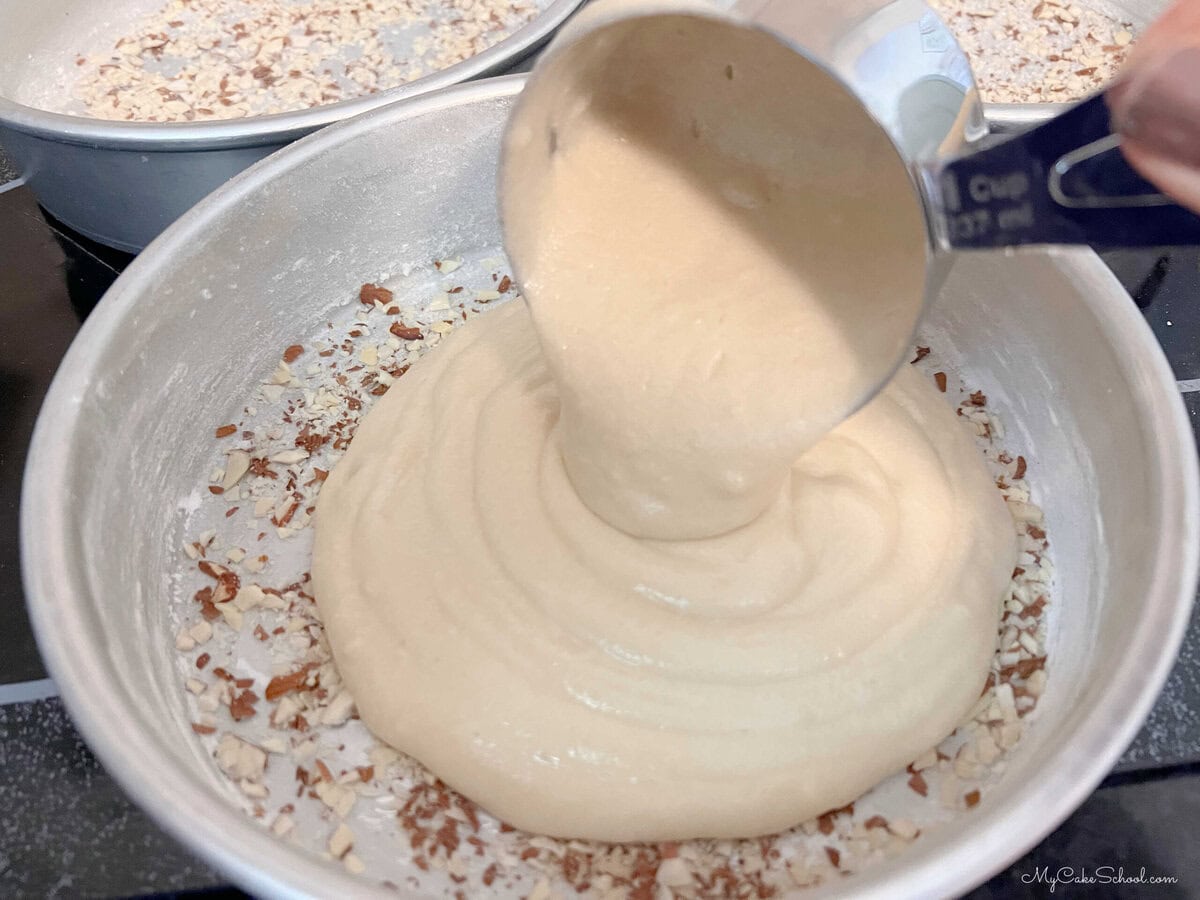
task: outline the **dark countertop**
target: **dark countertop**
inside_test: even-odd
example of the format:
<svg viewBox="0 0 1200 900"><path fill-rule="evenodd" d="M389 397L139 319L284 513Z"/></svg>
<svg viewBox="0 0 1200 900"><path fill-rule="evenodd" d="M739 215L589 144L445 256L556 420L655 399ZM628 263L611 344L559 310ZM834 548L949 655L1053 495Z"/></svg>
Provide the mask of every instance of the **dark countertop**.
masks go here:
<svg viewBox="0 0 1200 900"><path fill-rule="evenodd" d="M18 572L17 517L21 473L36 412L58 362L84 317L131 257L81 238L43 214L25 188L6 186L5 164L0 156L0 411L5 425L0 438L0 897L123 896L191 892L236 896L221 877L196 860L132 806L83 745L47 681L28 628ZM1100 866L1123 867L1125 874L1169 875L1179 879L1175 885L1058 885L1055 896L1200 897L1200 860L1195 833L1200 826L1200 617L1194 616L1185 648L1153 713L1112 776L1069 820L1026 857L969 896L977 899L1048 896L1049 885L1032 881L1039 867L1055 873L1066 866L1092 875ZM1195 425L1200 428L1200 277L1197 251L1113 253L1105 259L1139 301L1175 368Z"/></svg>

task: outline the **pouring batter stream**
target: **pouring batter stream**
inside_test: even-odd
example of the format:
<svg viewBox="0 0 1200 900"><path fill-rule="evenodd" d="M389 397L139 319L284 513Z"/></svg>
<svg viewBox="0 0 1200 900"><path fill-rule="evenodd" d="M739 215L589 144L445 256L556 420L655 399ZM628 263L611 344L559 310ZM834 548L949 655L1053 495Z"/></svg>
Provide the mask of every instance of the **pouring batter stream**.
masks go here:
<svg viewBox="0 0 1200 900"><path fill-rule="evenodd" d="M977 699L995 648L997 618L1016 555L1013 524L970 436L938 392L907 367L865 407L866 393L908 344L907 320L925 282L922 225L889 211L912 206L881 193L903 163L851 99L828 89L819 70L764 34L731 28L694 9L596 26L614 11L601 2L557 40L521 97L505 143L501 190L507 245L526 296L467 323L396 383L367 418L321 492L313 572L316 594L339 667L370 729L502 819L529 831L608 840L659 840L767 834L848 802L950 733Z"/></svg>

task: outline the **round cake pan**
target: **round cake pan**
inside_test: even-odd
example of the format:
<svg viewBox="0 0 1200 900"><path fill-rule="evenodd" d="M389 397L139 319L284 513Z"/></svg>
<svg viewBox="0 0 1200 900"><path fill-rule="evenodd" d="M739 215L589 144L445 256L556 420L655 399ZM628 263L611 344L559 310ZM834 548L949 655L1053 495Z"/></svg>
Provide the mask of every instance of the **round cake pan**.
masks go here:
<svg viewBox="0 0 1200 900"><path fill-rule="evenodd" d="M106 245L136 253L203 196L245 168L292 141L325 126L397 100L511 70L537 50L585 0L548 0L534 19L482 53L391 90L295 112L230 120L162 124L109 121L50 112L17 102L18 86L37 67L66 67L62 60L79 49L64 51L64 36L80 40L96 18L96 4L87 0L48 0L40 3L0 0L0 143L46 209L75 230Z"/></svg>
<svg viewBox="0 0 1200 900"><path fill-rule="evenodd" d="M413 259L428 261L500 244L494 186L502 127L523 81L513 77L464 85L380 109L307 138L245 172L180 218L127 269L85 324L49 391L31 447L22 503L22 563L31 614L44 658L80 730L108 771L173 835L249 891L264 896L369 896L378 887L276 837L250 818L189 728L171 622L171 579L184 535L184 498L207 479L212 462L212 423L224 422L274 370L280 349L322 331L333 305L353 300L358 284L395 273ZM960 894L1009 864L1042 839L1091 793L1135 734L1166 677L1188 620L1200 552L1196 450L1185 410L1166 361L1150 330L1116 280L1091 251L962 255L930 312L921 335L955 373L988 394L989 406L1008 426L1007 440L1029 459L1034 498L1045 510L1057 574L1050 611L1048 684L1026 735L979 806L924 834L905 853L829 888L861 897L940 897Z"/></svg>
<svg viewBox="0 0 1200 900"><path fill-rule="evenodd" d="M985 113L991 129L998 133L1010 133L1019 132L1050 119L1067 104L1051 102L1035 103L985 103ZM1170 0L1080 0L1080 5L1108 15L1118 20L1131 23L1140 30L1144 28L1166 9ZM981 68L976 60L971 60L976 70Z"/></svg>

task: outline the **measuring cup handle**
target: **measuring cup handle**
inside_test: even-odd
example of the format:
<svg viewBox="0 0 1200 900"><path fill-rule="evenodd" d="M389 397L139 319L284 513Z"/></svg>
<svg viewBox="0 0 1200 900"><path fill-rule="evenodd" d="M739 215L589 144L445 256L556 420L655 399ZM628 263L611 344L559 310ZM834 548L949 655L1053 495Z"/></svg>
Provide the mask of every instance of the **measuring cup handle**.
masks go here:
<svg viewBox="0 0 1200 900"><path fill-rule="evenodd" d="M1112 132L1109 114L1103 95L1096 95L1043 124L942 164L927 182L930 188L935 238L943 248L965 249L1033 244L1087 244L1101 248L1200 244L1200 217L1177 204L1133 170L1119 150L1120 137Z"/></svg>

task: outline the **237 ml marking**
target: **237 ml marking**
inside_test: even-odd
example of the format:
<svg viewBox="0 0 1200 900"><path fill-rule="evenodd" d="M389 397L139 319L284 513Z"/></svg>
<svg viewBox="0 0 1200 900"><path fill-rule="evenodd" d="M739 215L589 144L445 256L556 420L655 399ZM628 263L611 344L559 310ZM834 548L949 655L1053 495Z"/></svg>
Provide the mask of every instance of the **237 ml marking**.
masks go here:
<svg viewBox="0 0 1200 900"><path fill-rule="evenodd" d="M992 216L989 209L979 209L968 212L949 215L948 222L951 241L969 240L983 236L989 233L992 227Z"/></svg>
<svg viewBox="0 0 1200 900"><path fill-rule="evenodd" d="M1034 224L1034 214L1032 204L1027 201L1018 205L1006 206L993 214L992 210L983 208L948 216L949 233L952 242L967 241L984 238L996 230L1003 232L1031 228Z"/></svg>

